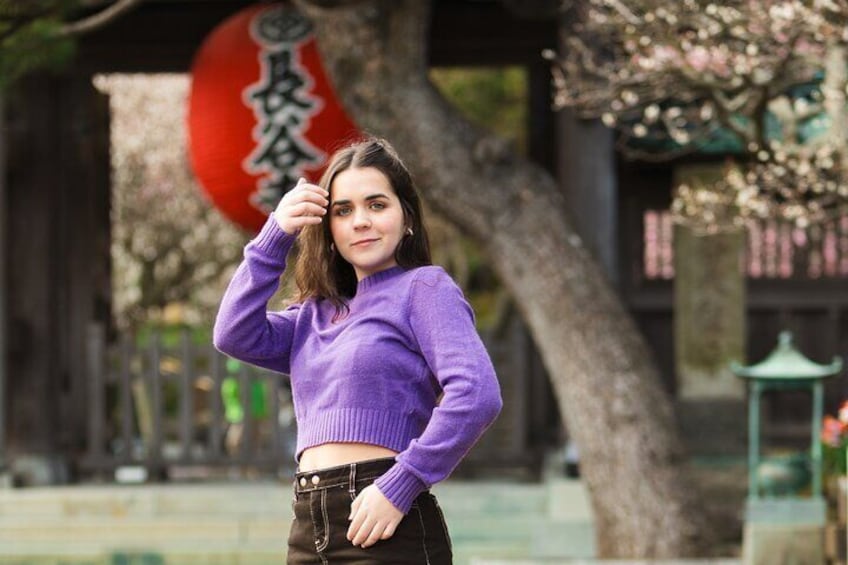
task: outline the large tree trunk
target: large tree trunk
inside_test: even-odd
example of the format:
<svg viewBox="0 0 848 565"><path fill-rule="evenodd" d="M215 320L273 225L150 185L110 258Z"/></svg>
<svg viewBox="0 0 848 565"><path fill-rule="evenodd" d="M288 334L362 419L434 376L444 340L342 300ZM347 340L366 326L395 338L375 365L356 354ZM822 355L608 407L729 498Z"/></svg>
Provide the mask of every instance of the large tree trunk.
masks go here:
<svg viewBox="0 0 848 565"><path fill-rule="evenodd" d="M551 175L517 155L500 140L475 128L441 97L428 80L426 60L429 2L418 0L369 0L361 3L299 0L300 7L314 20L322 56L344 105L361 127L390 139L411 168L425 199L482 245L520 307L544 359L564 417L581 450L581 464L593 502L601 557L664 557L703 553L702 509L686 471L669 399L662 389L658 373L637 328L566 218L564 202Z"/></svg>

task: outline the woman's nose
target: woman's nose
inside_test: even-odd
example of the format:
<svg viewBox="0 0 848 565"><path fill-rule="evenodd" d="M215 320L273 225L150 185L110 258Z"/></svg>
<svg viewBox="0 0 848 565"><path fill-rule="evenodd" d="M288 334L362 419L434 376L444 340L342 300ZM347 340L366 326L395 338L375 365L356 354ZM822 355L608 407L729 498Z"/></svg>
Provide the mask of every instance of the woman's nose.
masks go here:
<svg viewBox="0 0 848 565"><path fill-rule="evenodd" d="M363 210L355 212L354 219L354 227L358 228L370 226L370 218L367 211Z"/></svg>

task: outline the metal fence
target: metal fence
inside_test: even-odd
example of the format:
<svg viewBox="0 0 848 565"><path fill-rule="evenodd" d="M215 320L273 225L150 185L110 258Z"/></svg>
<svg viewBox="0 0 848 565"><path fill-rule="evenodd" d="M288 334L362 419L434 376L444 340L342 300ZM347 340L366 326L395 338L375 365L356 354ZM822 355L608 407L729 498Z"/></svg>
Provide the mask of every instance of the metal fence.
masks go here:
<svg viewBox="0 0 848 565"><path fill-rule="evenodd" d="M215 477L216 473L252 471L289 475L294 469L296 433L290 386L285 376L227 358L206 341L195 343L188 329L176 338L153 334L143 341L134 336L123 336L114 344L108 344L103 326L92 325L87 336L88 387L87 449L79 467L111 481L107 474L134 469L148 479ZM532 473L538 472L543 444L559 424L544 368L528 333L514 310L500 327L483 336L501 382L505 405L501 416L458 470L476 475L483 469L521 468Z"/></svg>
<svg viewBox="0 0 848 565"><path fill-rule="evenodd" d="M146 469L147 476L160 479L176 473L190 474L189 469L205 469L209 474L219 467L250 468L274 471L290 470L293 466L295 428L290 389L284 376L229 359L208 343L193 343L191 332L184 330L175 344L165 341L161 335L152 334L141 347L131 336L123 336L115 345L107 347L103 326L95 325L88 328L88 449L82 463L83 468L98 472L135 467Z"/></svg>

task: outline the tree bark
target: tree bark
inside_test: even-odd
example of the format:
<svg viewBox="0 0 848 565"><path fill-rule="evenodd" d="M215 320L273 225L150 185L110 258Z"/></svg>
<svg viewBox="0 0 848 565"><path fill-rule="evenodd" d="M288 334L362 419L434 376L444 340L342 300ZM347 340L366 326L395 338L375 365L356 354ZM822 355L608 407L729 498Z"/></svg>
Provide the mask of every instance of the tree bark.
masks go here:
<svg viewBox="0 0 848 565"><path fill-rule="evenodd" d="M645 343L628 313L573 229L554 179L539 167L513 153L503 141L474 127L443 99L427 78L426 58L430 3L418 0L367 0L356 6L327 7L328 2L297 1L299 6L314 22L323 60L343 104L361 127L389 139L409 165L425 200L482 245L520 308L546 364L566 425L580 447L581 465L593 504L600 557L668 557L703 554L706 536L698 496L689 479L675 427L670 400L661 387L659 375Z"/></svg>

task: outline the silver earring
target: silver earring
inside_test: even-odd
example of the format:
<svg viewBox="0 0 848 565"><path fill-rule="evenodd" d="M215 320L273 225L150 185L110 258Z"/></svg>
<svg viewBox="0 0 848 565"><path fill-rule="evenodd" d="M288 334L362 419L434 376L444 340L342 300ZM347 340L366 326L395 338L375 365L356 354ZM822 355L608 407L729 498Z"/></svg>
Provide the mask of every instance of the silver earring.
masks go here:
<svg viewBox="0 0 848 565"><path fill-rule="evenodd" d="M329 249L331 253L335 253L335 247L334 243L331 243L329 247Z"/></svg>
<svg viewBox="0 0 848 565"><path fill-rule="evenodd" d="M411 227L407 227L406 231L406 235L411 236L414 234L414 233Z"/></svg>

